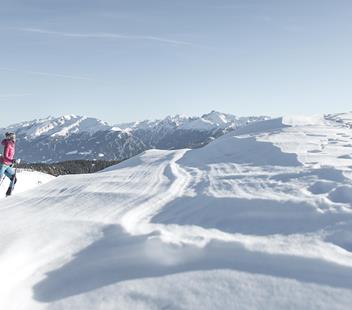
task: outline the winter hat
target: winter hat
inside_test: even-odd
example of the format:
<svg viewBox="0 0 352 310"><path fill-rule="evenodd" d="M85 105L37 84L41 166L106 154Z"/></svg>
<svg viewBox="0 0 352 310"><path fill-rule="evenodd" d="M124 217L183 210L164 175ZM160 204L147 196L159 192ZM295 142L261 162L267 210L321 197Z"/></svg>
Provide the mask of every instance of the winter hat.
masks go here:
<svg viewBox="0 0 352 310"><path fill-rule="evenodd" d="M5 135L6 139L14 141L16 140L16 134L12 132L7 132Z"/></svg>

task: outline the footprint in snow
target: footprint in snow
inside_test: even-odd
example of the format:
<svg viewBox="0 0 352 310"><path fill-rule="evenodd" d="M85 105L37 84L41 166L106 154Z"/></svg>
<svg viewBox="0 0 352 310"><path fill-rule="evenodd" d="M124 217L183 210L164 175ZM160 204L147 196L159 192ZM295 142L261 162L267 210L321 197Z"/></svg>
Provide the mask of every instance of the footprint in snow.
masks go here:
<svg viewBox="0 0 352 310"><path fill-rule="evenodd" d="M339 203L343 203L352 204L352 188L351 186L343 185L345 186L340 186L336 188L329 193L328 198L333 202Z"/></svg>
<svg viewBox="0 0 352 310"><path fill-rule="evenodd" d="M318 181L316 182L308 188L308 191L315 195L325 194L336 188L336 183L327 181Z"/></svg>
<svg viewBox="0 0 352 310"><path fill-rule="evenodd" d="M352 159L352 155L348 154L344 155L342 155L337 158L341 159Z"/></svg>

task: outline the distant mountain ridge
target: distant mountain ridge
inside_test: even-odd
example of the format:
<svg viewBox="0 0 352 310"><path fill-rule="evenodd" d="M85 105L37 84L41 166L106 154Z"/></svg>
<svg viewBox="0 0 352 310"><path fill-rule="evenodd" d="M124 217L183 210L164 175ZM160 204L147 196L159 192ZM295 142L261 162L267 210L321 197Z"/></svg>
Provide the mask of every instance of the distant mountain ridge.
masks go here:
<svg viewBox="0 0 352 310"><path fill-rule="evenodd" d="M148 149L156 148L163 149L194 148L204 145L227 132L246 125L253 122L267 120L268 116L250 117L237 117L233 115L213 111L198 117L190 117L181 115L169 116L161 120L133 122L122 124L110 125L106 122L95 118L75 115L67 115L59 117L50 117L16 124L0 129L1 136L7 131L16 132L18 138L17 149L17 156L28 162L44 162L48 163L69 160L95 160L99 159L110 160L122 160L138 154Z"/></svg>
<svg viewBox="0 0 352 310"><path fill-rule="evenodd" d="M93 134L98 131L110 130L112 128L106 122L93 118L83 116L71 115L64 115L66 116L56 117L57 118L50 116L43 119L38 119L27 122L23 122L11 125L5 129L0 130L14 131L19 135L25 135L28 140L32 140L41 136L64 137L82 132L87 132Z"/></svg>

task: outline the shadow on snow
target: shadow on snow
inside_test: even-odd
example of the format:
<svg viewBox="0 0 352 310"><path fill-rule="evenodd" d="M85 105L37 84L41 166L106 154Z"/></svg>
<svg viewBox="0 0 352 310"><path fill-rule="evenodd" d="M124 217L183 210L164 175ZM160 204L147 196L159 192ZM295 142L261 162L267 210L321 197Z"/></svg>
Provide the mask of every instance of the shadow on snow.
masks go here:
<svg viewBox="0 0 352 310"><path fill-rule="evenodd" d="M352 288L352 269L319 259L297 257L290 255L275 255L258 252L254 252L235 242L212 241L203 248L189 245L181 246L162 242L158 237L150 235L138 236L131 236L123 232L119 226L109 225L103 231L103 237L81 251L74 256L71 261L59 268L48 273L44 279L33 287L34 298L41 302L52 302L101 288L113 284L129 280L165 276L183 272L213 270L218 269L228 269L279 277L294 279L299 281L344 288Z"/></svg>

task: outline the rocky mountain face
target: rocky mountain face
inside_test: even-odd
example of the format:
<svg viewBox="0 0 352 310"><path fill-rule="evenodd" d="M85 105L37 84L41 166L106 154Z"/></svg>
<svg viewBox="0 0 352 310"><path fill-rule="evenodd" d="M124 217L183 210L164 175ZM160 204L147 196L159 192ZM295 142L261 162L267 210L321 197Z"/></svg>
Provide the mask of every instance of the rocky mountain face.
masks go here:
<svg viewBox="0 0 352 310"><path fill-rule="evenodd" d="M200 117L169 116L162 120L136 122L112 126L105 122L97 119L74 115L68 115L56 118L52 117L16 124L0 130L1 136L7 131L17 132L17 156L28 162L44 162L48 163L72 160L124 160L151 148L165 149L196 148L204 145L225 133L253 122L265 120L269 118L264 116L256 117L237 117L233 115L213 111Z"/></svg>

